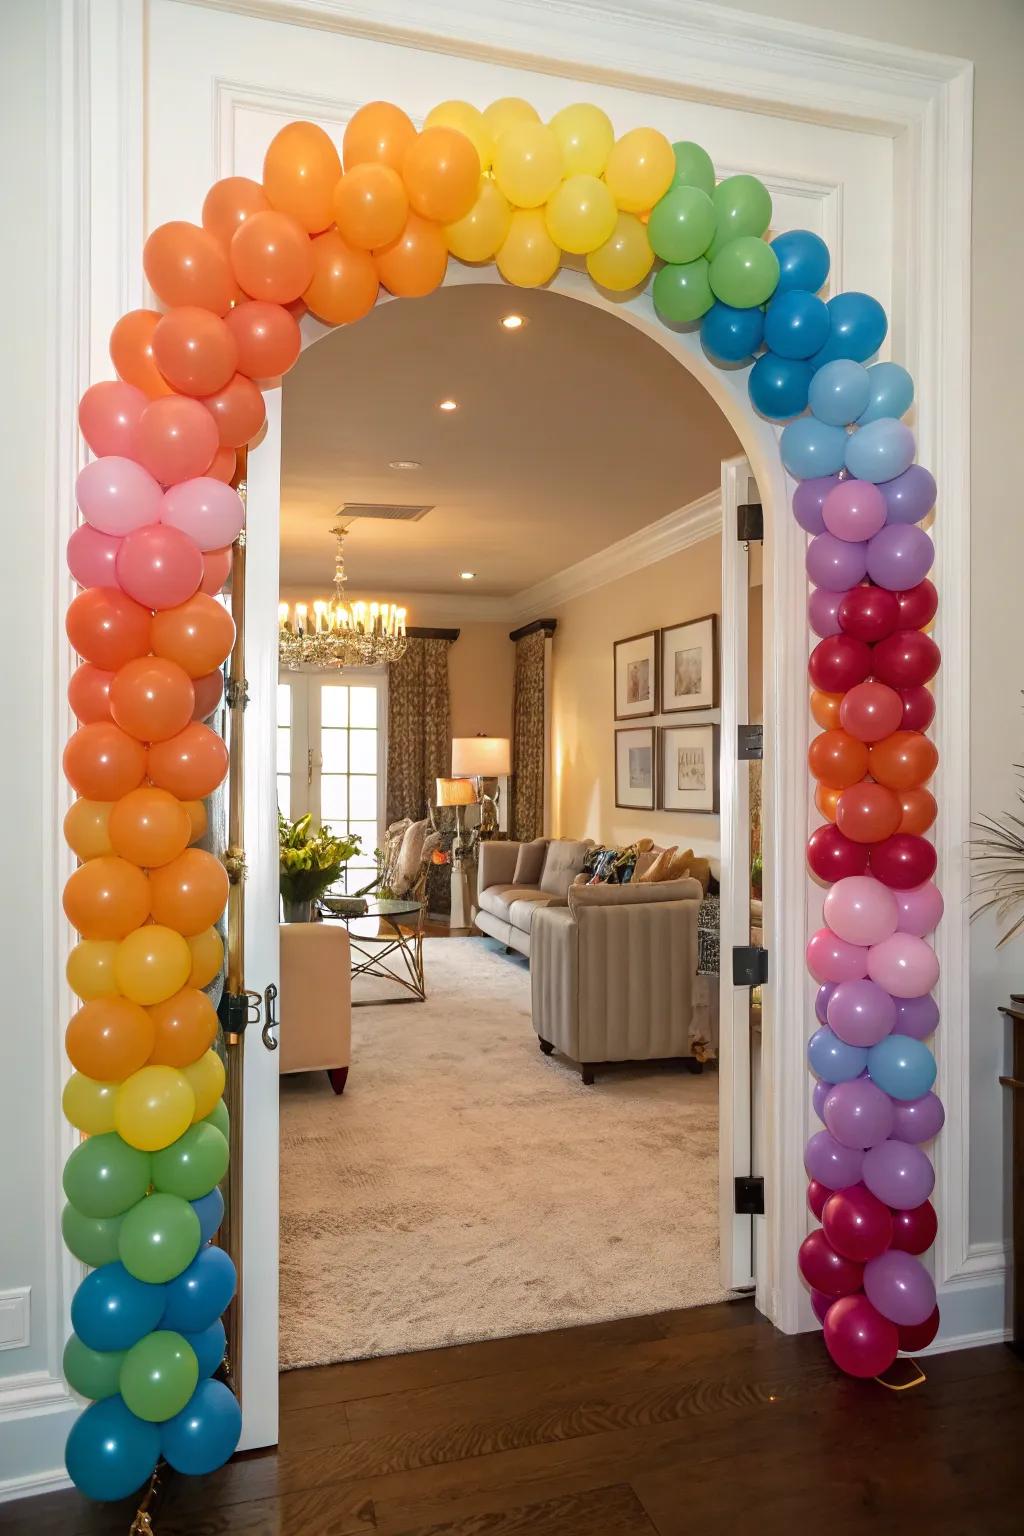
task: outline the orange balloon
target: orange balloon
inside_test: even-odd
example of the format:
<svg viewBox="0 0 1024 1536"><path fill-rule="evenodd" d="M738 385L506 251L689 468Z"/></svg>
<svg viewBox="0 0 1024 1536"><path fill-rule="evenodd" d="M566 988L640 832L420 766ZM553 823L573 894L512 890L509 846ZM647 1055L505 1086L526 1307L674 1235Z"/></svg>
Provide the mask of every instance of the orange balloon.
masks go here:
<svg viewBox="0 0 1024 1536"><path fill-rule="evenodd" d="M197 592L190 599L174 608L163 610L153 617L151 636L152 650L156 655L177 663L193 679L200 678L220 667L230 652L234 643L235 627L230 615L224 606L206 594Z"/></svg>
<svg viewBox="0 0 1024 1536"><path fill-rule="evenodd" d="M198 590L215 597L223 588L230 574L232 562L232 546L227 546L218 550L208 551L203 554L203 577ZM221 677L219 673L213 676ZM198 691L196 695L198 702Z"/></svg>
<svg viewBox="0 0 1024 1536"><path fill-rule="evenodd" d="M152 1051L156 1034L154 1022L144 1008L124 997L116 996L86 1002L69 1021L65 1036L66 1053L75 1069L87 1076L105 1082L121 1082L146 1063Z"/></svg>
<svg viewBox="0 0 1024 1536"><path fill-rule="evenodd" d="M126 663L115 675L111 686L110 711L114 721L123 731L140 741L149 742L167 739L181 731L191 718L195 700L191 679L178 663L158 655L149 655Z"/></svg>
<svg viewBox="0 0 1024 1536"><path fill-rule="evenodd" d="M192 824L188 811L176 797L165 790L146 784L134 790L115 803L109 817L109 838L113 851L120 857L143 868L155 869L168 864L179 856L189 845Z"/></svg>
<svg viewBox="0 0 1024 1536"><path fill-rule="evenodd" d="M311 235L327 229L332 220L332 194L341 174L340 157L329 135L317 125L306 121L294 121L276 133L265 155L263 170L263 188L272 207L290 215Z"/></svg>
<svg viewBox="0 0 1024 1536"><path fill-rule="evenodd" d="M184 1067L194 1062L210 1048L216 1037L218 1022L216 1010L207 994L189 985L148 1010L155 1029L155 1040L148 1064Z"/></svg>
<svg viewBox="0 0 1024 1536"><path fill-rule="evenodd" d="M421 297L435 290L443 280L446 271L448 256L447 244L440 226L424 219L412 211L398 240L373 252L380 282L396 297Z"/></svg>
<svg viewBox="0 0 1024 1536"><path fill-rule="evenodd" d="M192 958L192 969L188 979L188 985L193 988L202 988L207 986L222 972L224 961L223 943L217 930L211 927L202 933L188 938L187 942Z"/></svg>
<svg viewBox="0 0 1024 1536"><path fill-rule="evenodd" d="M110 690L114 672L99 668L88 662L83 662L73 673L68 686L68 701L73 712L81 723L93 723L110 719Z"/></svg>
<svg viewBox="0 0 1024 1536"><path fill-rule="evenodd" d="M225 386L236 371L238 349L225 321L208 310L192 305L185 305L171 310L161 318L153 333L153 354L161 373L176 391L189 396L200 397L213 394Z"/></svg>
<svg viewBox="0 0 1024 1536"><path fill-rule="evenodd" d="M293 366L301 350L301 332L297 321L283 306L262 301L249 301L233 308L225 320L236 345L238 372L252 379L268 379L281 376Z"/></svg>
<svg viewBox="0 0 1024 1536"><path fill-rule="evenodd" d="M334 325L352 322L361 318L373 308L378 292L378 278L373 259L368 252L348 245L336 230L329 230L313 238L314 275L303 296L308 308L325 323Z"/></svg>
<svg viewBox="0 0 1024 1536"><path fill-rule="evenodd" d="M143 263L147 280L161 302L168 308L185 305L196 305L219 315L225 314L235 298L235 283L227 256L216 238L203 228L185 221L171 221L160 226L151 233L144 246Z"/></svg>
<svg viewBox="0 0 1024 1536"><path fill-rule="evenodd" d="M477 198L481 173L480 156L471 141L458 130L443 126L425 128L408 146L403 160L402 176L412 208L423 217L444 224L456 222L469 212Z"/></svg>
<svg viewBox="0 0 1024 1536"><path fill-rule="evenodd" d="M856 783L864 777L868 766L868 750L864 743L840 729L830 729L815 737L810 744L808 759L810 770L814 777L829 788L842 789Z"/></svg>
<svg viewBox="0 0 1024 1536"><path fill-rule="evenodd" d="M206 721L220 705L224 690L224 679L221 670L216 670L193 680L196 701L192 716L193 720L200 722Z"/></svg>
<svg viewBox="0 0 1024 1536"><path fill-rule="evenodd" d="M146 773L146 752L142 744L116 726L112 721L82 725L69 739L64 748L63 759L64 775L77 794L88 799L114 801L141 783Z"/></svg>
<svg viewBox="0 0 1024 1536"><path fill-rule="evenodd" d="M243 291L253 298L285 305L299 298L312 276L313 262L310 240L301 224L286 214L270 209L252 215L237 230L231 241L230 258L233 273Z"/></svg>
<svg viewBox="0 0 1024 1536"><path fill-rule="evenodd" d="M151 873L152 915L156 921L189 937L198 934L214 924L221 915L227 902L229 886L227 871L219 859L209 852L194 848L186 848L176 859Z"/></svg>
<svg viewBox="0 0 1024 1536"><path fill-rule="evenodd" d="M204 397L202 401L212 415L216 424L221 445L237 449L249 443L261 429L266 419L266 409L262 393L253 381L237 371L226 386L214 394Z"/></svg>
<svg viewBox="0 0 1024 1536"><path fill-rule="evenodd" d="M343 175L335 187L332 204L335 223L344 240L351 246L367 250L390 243L401 233L408 215L409 199L401 176L390 165L369 161L354 167Z"/></svg>
<svg viewBox="0 0 1024 1536"><path fill-rule="evenodd" d="M869 750L869 772L876 781L894 790L899 791L921 787L934 773L938 762L938 754L933 742L919 731L897 731L873 744Z"/></svg>
<svg viewBox="0 0 1024 1536"><path fill-rule="evenodd" d="M841 791L818 782L814 797L816 808L828 821L835 822L837 818L837 805Z"/></svg>
<svg viewBox="0 0 1024 1536"><path fill-rule="evenodd" d="M810 701L811 713L816 723L825 731L839 727L839 708L844 695L837 693L830 693L819 690L812 690Z"/></svg>
<svg viewBox="0 0 1024 1536"><path fill-rule="evenodd" d="M246 177L234 176L221 179L212 185L204 200L201 217L203 226L221 245L226 251L237 228L251 215L271 208L262 185Z"/></svg>
<svg viewBox="0 0 1024 1536"><path fill-rule="evenodd" d="M837 808L836 823L842 833L853 841L860 843L872 843L882 841L897 831L901 815L899 801L892 791L879 783L863 782L846 789L840 795Z"/></svg>
<svg viewBox="0 0 1024 1536"><path fill-rule="evenodd" d="M400 173L406 151L416 136L416 129L407 114L391 102L375 101L362 106L349 121L343 137L343 158L346 171L364 162L380 162Z"/></svg>
<svg viewBox="0 0 1024 1536"><path fill-rule="evenodd" d="M178 735L165 742L154 743L149 750L148 767L149 776L153 783L167 790L181 800L201 799L212 793L225 778L228 768L228 755L226 745L220 737L206 726L192 722Z"/></svg>
<svg viewBox="0 0 1024 1536"><path fill-rule="evenodd" d="M924 788L914 787L899 792L897 797L900 805L901 815L898 832L921 836L929 830L937 817L937 802L931 792Z"/></svg>
<svg viewBox="0 0 1024 1536"><path fill-rule="evenodd" d="M79 859L85 861L115 852L110 839L108 826L112 808L112 802L78 799L68 808L63 825L65 840Z"/></svg>
<svg viewBox="0 0 1024 1536"><path fill-rule="evenodd" d="M150 891L148 878L137 866L115 856L101 856L81 865L69 878L64 887L63 906L70 923L86 939L121 939L145 923L150 914Z"/></svg>
<svg viewBox="0 0 1024 1536"><path fill-rule="evenodd" d="M182 803L190 819L190 835L188 840L190 844L198 842L206 833L208 826L208 817L206 807L202 800L191 800Z"/></svg>
<svg viewBox="0 0 1024 1536"><path fill-rule="evenodd" d="M95 998L119 995L114 975L114 960L119 946L116 941L82 940L71 949L66 966L66 978L73 992L85 1002Z"/></svg>
<svg viewBox="0 0 1024 1536"><path fill-rule="evenodd" d="M68 607L65 619L66 633L73 648L85 660L104 670L115 671L129 661L147 653L150 649L152 616L150 611L116 588L88 588L77 595Z"/></svg>
<svg viewBox="0 0 1024 1536"><path fill-rule="evenodd" d="M162 317L159 311L147 310L132 310L119 319L112 330L109 345L110 356L119 377L142 390L150 399L172 394L173 390L158 369L153 352L153 336L157 325Z"/></svg>
<svg viewBox="0 0 1024 1536"><path fill-rule="evenodd" d="M237 456L234 448L219 447L212 463L205 473L209 477L215 478L227 484L231 484L235 479L237 468Z"/></svg>

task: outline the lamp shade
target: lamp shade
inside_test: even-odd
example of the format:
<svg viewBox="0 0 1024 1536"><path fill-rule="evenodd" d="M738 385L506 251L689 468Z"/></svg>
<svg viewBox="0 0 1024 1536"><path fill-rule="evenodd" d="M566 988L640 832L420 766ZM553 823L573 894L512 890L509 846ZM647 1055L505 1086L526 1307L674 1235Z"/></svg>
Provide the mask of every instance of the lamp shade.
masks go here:
<svg viewBox="0 0 1024 1536"><path fill-rule="evenodd" d="M477 803L477 797L473 783L469 778L437 778L436 783L436 802L438 806L457 806Z"/></svg>
<svg viewBox="0 0 1024 1536"><path fill-rule="evenodd" d="M482 735L468 738L454 738L452 742L452 774L490 778L509 774L511 770L510 739Z"/></svg>

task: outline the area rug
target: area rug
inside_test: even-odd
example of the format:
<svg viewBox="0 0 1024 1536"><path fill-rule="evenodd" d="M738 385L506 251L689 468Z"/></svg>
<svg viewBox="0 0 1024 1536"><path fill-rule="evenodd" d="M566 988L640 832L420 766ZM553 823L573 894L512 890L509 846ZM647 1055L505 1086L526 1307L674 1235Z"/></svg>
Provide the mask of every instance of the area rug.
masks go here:
<svg viewBox="0 0 1024 1536"><path fill-rule="evenodd" d="M717 1270L717 1073L692 1076L677 1064L611 1068L586 1089L568 1061L541 1056L530 1020L530 984L526 961L482 937L426 940L427 1002L353 1009L352 1067L344 1096L334 1096L325 1072L284 1078L281 1085L281 1365L286 1368L423 1349L698 1305L724 1297Z"/></svg>

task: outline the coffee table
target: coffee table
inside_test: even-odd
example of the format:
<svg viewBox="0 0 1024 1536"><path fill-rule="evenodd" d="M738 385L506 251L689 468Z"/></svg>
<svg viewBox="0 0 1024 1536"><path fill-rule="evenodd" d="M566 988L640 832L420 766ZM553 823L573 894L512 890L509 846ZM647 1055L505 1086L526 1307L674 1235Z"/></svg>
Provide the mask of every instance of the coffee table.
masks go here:
<svg viewBox="0 0 1024 1536"><path fill-rule="evenodd" d="M423 943L426 903L405 898L368 900L366 912L358 915L338 914L323 910L323 919L344 921L349 931L352 959L351 977L369 976L394 982L408 995L376 999L353 999L352 1007L425 1001L426 995L423 959Z"/></svg>

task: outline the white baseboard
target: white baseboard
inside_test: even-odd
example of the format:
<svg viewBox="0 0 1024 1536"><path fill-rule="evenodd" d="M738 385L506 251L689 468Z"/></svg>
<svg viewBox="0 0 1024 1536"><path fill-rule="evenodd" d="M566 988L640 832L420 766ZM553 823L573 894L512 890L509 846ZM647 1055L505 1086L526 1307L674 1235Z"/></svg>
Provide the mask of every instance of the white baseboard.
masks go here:
<svg viewBox="0 0 1024 1536"><path fill-rule="evenodd" d="M0 1482L0 1504L23 1498L70 1489L72 1484L63 1465L47 1471L27 1474Z"/></svg>

